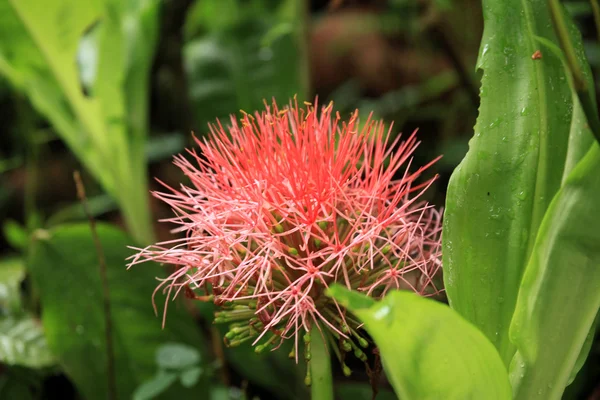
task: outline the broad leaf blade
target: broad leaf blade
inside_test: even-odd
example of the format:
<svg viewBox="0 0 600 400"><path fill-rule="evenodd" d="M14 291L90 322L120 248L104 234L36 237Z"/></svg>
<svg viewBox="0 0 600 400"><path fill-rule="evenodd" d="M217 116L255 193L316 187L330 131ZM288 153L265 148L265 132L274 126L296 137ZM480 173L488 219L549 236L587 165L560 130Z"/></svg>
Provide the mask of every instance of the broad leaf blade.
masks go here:
<svg viewBox="0 0 600 400"><path fill-rule="evenodd" d="M517 399L559 399L568 383L600 306L600 232L598 228L600 221L598 202L600 195L600 147L596 144L566 179L564 186L553 201L541 226L530 261L524 275L510 332L511 340L517 345L518 351L511 365L511 378Z"/></svg>
<svg viewBox="0 0 600 400"><path fill-rule="evenodd" d="M522 275L533 246L542 219L564 176L589 146L588 132L583 132L582 140L570 140L570 132L580 130L585 121L579 115L572 119L573 97L560 57L543 48L538 37L556 43L545 0L484 0L485 33L482 40L478 68L483 70L480 113L468 154L452 175L448 189L444 228L444 279L451 306L482 330L497 348L507 366L516 350L509 340L508 332ZM583 57L580 37L574 40L579 56ZM540 49L543 57L531 57Z"/></svg>
<svg viewBox="0 0 600 400"><path fill-rule="evenodd" d="M382 301L376 302L366 296L347 290L339 285L331 289L330 294L345 307L358 316L373 339L380 351L385 371L397 394L402 400L425 399L491 399L511 399L511 393L507 373L502 361L493 346L482 333L447 306L429 299L422 298L411 292L397 291L390 292Z"/></svg>
<svg viewBox="0 0 600 400"><path fill-rule="evenodd" d="M41 296L43 322L49 345L58 358L59 362L86 399L105 399L107 383L105 333L102 293L97 256L89 227L84 224L63 225L53 230L37 234L37 240L32 243L29 270ZM126 246L132 241L120 231L107 225L100 224L97 229L106 260L110 294L113 339L115 348L115 371L118 378L118 398L130 398L135 389L154 375L157 369L155 353L160 346L169 343L182 343L203 350L202 339L190 316L174 304L170 306L168 319L165 329L161 329L161 320L154 315L150 298L156 285L155 276L161 275L161 269L151 263L127 272L124 261L131 253ZM181 390L180 396L203 397L207 382L201 382L192 390L185 391L178 383L172 389Z"/></svg>

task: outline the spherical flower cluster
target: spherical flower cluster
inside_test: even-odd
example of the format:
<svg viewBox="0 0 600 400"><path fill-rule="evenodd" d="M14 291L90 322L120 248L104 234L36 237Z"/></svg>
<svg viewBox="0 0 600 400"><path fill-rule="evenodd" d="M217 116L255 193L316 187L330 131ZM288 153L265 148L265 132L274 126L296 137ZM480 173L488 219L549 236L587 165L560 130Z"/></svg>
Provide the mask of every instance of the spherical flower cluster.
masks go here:
<svg viewBox="0 0 600 400"><path fill-rule="evenodd" d="M338 283L376 298L395 288L409 289L426 296L439 292L433 280L440 268L440 212L418 199L434 179L417 184L416 179L434 162L409 173L413 152L419 144L414 133L402 143L398 138L392 142L383 124L370 118L360 127L357 111L344 123L330 104L322 109L307 103L303 109L294 102L280 110L275 103L253 116L245 113L239 122L233 117L227 130L220 123L210 127L210 136L198 143L202 155L191 149L188 156L178 155L175 162L192 184L155 195L171 206L176 216L167 220L178 225L175 231L184 232L186 237L139 250L130 265L150 260L173 265L177 268L156 290L165 290L172 299L182 291L197 298L214 301L220 308L215 321L231 324L225 340L230 346L250 341L258 351L277 347L287 338L296 344L315 326L332 344L336 354L352 351L360 359L367 359L361 349L369 345L360 331L360 322L324 293L331 284Z"/></svg>

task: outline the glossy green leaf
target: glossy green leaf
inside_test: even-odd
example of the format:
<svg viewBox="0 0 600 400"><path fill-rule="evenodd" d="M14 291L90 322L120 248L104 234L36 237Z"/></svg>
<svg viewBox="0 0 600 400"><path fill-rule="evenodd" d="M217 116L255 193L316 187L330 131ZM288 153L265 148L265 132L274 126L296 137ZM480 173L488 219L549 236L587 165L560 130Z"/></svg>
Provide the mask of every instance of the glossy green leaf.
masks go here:
<svg viewBox="0 0 600 400"><path fill-rule="evenodd" d="M577 358L568 380L567 385L571 385L575 380L578 374L584 366L592 348L596 334L600 313L596 315L596 318L590 330L587 335L582 347Z"/></svg>
<svg viewBox="0 0 600 400"><path fill-rule="evenodd" d="M21 316L19 317L5 317L0 319L0 363L11 365L16 365L33 368L40 368L50 366L55 364L55 360L48 346L41 323L32 317L28 316Z"/></svg>
<svg viewBox="0 0 600 400"><path fill-rule="evenodd" d="M443 241L444 278L450 305L485 333L497 348L505 364L509 364L516 349L509 339L508 330L513 313L522 276L533 248L538 229L549 205L566 175L587 150L591 142L577 102L573 102L573 95L560 57L543 44L544 40L556 43L546 0L483 0L485 29L477 67L483 72L479 115L468 154L451 176L447 194ZM580 36L572 34L581 63L585 65ZM532 56L539 50L542 58Z"/></svg>
<svg viewBox="0 0 600 400"><path fill-rule="evenodd" d="M565 388L568 384L582 348L591 329L600 305L600 231L600 210L598 200L600 196L600 147L596 144L570 174L548 210L542 224L528 265L524 275L510 332L511 339L517 346L518 350L511 365L511 378L516 399L560 399Z"/></svg>
<svg viewBox="0 0 600 400"><path fill-rule="evenodd" d="M105 342L105 320L97 254L89 227L85 224L62 225L50 231L37 231L32 246L28 268L41 297L43 323L49 345L55 354L64 370L86 399L107 399L107 352ZM163 271L157 265L147 264L126 271L125 260L132 252L126 247L132 240L116 228L103 224L98 224L98 235L105 255L110 295L112 330L119 398L130 398L135 389L154 375L157 369L155 354L157 349L168 343L182 343L204 352L202 338L194 322L181 306L171 303L165 328L161 329L161 319L155 316L152 307L152 294L156 285L156 276L161 276ZM176 390L174 396L202 398L209 395L202 390L209 390L204 382L193 389L186 390L180 385L174 385L168 390ZM157 296L157 304L163 305L164 298Z"/></svg>
<svg viewBox="0 0 600 400"><path fill-rule="evenodd" d="M370 298L336 285L329 292L333 297L359 318L379 349L385 371L398 397L404 400L450 399L511 399L511 391L506 370L495 348L481 332L448 306L406 291L392 291L381 301L377 302Z"/></svg>

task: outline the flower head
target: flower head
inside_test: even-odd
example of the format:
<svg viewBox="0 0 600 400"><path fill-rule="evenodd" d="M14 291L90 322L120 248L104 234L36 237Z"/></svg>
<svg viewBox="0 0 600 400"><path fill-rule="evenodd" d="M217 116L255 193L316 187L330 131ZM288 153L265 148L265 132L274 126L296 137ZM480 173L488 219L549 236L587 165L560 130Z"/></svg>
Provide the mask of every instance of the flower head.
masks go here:
<svg viewBox="0 0 600 400"><path fill-rule="evenodd" d="M357 111L345 123L332 109L332 104L319 110L317 104L299 108L297 102L280 110L274 102L266 111L254 115L244 114L240 121L232 117L230 127L211 126L209 139L197 140L202 155L189 150L191 157L177 156L174 163L186 174L190 184L155 195L171 206L176 216L168 220L178 226L176 231L185 232L184 238L141 249L130 264L151 260L176 266L176 271L158 286L173 298L183 290L191 296L211 300L221 307L214 320L231 324L225 341L232 346L250 340L258 351L277 346L288 338L297 343L315 324L346 351L353 351L361 359L366 357L359 347L367 346L356 319L325 294L327 287L336 282L374 297L382 297L390 288L404 288L425 295L439 292L433 280L440 267L440 212L418 199L434 179L416 185L415 180L434 162L409 173L413 153L418 145L415 133L401 143L398 137L392 144L383 123L368 119L360 130Z"/></svg>

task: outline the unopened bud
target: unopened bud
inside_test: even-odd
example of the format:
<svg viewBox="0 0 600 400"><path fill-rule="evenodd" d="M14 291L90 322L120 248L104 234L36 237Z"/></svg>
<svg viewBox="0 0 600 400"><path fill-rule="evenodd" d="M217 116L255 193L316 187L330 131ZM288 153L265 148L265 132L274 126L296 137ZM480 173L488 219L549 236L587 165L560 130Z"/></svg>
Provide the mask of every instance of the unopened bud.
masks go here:
<svg viewBox="0 0 600 400"><path fill-rule="evenodd" d="M352 346L351 345L347 340L343 340L341 344L342 345L342 349L346 352L350 352L352 350Z"/></svg>
<svg viewBox="0 0 600 400"><path fill-rule="evenodd" d="M347 365L344 364L342 367L343 371L343 374L347 377L349 377L351 374L352 373L350 369Z"/></svg>

